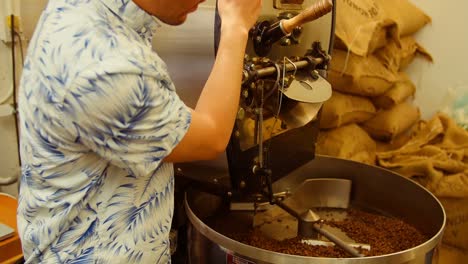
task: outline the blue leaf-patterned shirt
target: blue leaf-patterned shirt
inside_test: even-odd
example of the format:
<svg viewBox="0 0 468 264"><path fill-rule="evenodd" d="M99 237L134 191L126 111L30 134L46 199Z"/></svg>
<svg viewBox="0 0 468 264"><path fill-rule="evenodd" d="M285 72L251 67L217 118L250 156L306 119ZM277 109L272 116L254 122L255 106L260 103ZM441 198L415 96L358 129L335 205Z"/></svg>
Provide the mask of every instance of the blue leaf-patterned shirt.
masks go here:
<svg viewBox="0 0 468 264"><path fill-rule="evenodd" d="M21 82L19 105L20 116L22 172L18 214L18 224L26 263L169 263L170 259L168 234L170 230L173 211L173 165L162 161L182 139L191 123L190 109L178 98L164 62L151 49L151 39L157 24L154 19L130 0L50 0L41 17L29 48Z"/></svg>

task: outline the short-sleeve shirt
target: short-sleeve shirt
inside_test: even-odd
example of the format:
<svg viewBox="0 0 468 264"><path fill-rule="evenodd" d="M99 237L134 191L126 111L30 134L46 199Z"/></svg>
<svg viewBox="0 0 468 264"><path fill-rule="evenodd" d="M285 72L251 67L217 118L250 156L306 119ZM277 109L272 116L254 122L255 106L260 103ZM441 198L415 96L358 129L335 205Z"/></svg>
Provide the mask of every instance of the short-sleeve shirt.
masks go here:
<svg viewBox="0 0 468 264"><path fill-rule="evenodd" d="M174 177L172 164L163 161L185 135L191 120L190 110L177 95L165 64L152 49L151 41L158 22L130 0L49 0L31 41L21 80L19 106L20 115L22 172L18 213L18 225L26 263L170 263L169 238L173 212Z"/></svg>

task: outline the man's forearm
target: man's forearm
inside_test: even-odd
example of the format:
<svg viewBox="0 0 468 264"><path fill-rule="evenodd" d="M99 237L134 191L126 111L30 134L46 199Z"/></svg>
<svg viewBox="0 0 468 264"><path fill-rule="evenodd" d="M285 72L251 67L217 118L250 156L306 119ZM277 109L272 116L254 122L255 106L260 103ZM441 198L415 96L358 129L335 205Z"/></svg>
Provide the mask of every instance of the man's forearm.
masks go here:
<svg viewBox="0 0 468 264"><path fill-rule="evenodd" d="M241 83L242 79L243 59L248 36L248 32L244 31L235 31L233 27L226 28L228 29L223 28L216 60L212 71L196 106L195 111L208 116L216 127L216 130L226 138L226 144L232 130L239 102Z"/></svg>
<svg viewBox="0 0 468 264"><path fill-rule="evenodd" d="M242 77L243 61L249 30L255 23L261 9L262 0L218 0L218 10L222 21L221 36L217 57L209 77L196 106L192 111L190 127L184 137L173 151L166 157L165 161L176 162L211 159L215 158L224 151L228 143L233 127L239 103Z"/></svg>

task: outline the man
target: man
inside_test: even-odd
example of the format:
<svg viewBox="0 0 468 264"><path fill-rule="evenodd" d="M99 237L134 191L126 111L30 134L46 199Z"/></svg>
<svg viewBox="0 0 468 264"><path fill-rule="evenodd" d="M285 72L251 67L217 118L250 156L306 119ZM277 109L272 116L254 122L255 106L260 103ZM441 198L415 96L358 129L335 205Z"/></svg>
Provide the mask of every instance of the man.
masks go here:
<svg viewBox="0 0 468 264"><path fill-rule="evenodd" d="M189 13L195 11L201 0L50 0L39 22L28 52L21 83L20 100L22 175L18 214L18 223L26 263L169 263L170 259L168 235L173 212L173 193L174 183L172 163L214 158L225 149L233 126L240 93L242 64L248 32L259 14L261 0L219 0L218 8L222 21L220 44L216 61L195 109L191 109L182 103L176 93L163 61L151 49L151 40L156 26L155 17L167 24L176 25L183 23Z"/></svg>

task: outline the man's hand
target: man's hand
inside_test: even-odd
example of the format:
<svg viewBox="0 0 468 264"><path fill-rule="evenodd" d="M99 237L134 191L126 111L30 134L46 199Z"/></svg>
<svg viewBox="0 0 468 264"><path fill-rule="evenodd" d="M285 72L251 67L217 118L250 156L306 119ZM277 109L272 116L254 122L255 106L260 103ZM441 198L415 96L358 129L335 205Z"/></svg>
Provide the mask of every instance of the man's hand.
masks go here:
<svg viewBox="0 0 468 264"><path fill-rule="evenodd" d="M218 9L222 22L222 30L234 29L235 31L248 32L255 23L260 13L262 4L262 0L218 0Z"/></svg>

